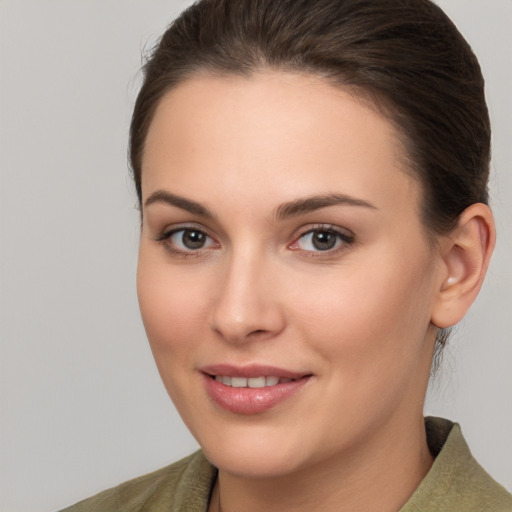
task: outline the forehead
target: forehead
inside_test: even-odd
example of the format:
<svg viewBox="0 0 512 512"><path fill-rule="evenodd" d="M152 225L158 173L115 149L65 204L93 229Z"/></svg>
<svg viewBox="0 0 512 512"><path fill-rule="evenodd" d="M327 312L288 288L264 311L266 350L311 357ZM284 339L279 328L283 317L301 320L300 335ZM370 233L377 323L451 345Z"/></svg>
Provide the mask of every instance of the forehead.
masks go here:
<svg viewBox="0 0 512 512"><path fill-rule="evenodd" d="M318 76L268 71L247 77L231 76L203 76L192 78L165 95L158 106L148 133L142 164L142 188L144 197L163 185L187 194L192 186L201 194L198 181L216 188L224 187L225 197L251 196L250 191L270 193L269 189L280 192L282 201L293 200L294 196L335 191L360 196L377 196L385 189L390 193L416 197L418 184L404 171L404 150L394 126L366 102L341 88L334 87Z"/></svg>

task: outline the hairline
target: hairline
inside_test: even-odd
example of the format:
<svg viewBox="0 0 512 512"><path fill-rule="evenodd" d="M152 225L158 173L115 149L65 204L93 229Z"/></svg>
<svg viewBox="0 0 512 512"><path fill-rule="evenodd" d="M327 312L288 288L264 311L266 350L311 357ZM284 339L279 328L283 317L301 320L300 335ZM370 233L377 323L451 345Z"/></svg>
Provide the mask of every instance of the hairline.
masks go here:
<svg viewBox="0 0 512 512"><path fill-rule="evenodd" d="M162 89L157 100L153 102L152 108L146 117L146 125L145 136L137 157L141 182L142 178L142 167L148 134L158 108L167 95L185 83L198 78L221 78L236 77L245 78L249 80L257 76L275 72L316 78L328 85L343 91L348 94L356 101L380 115L391 124L396 139L396 156L400 164L397 169L413 179L420 187L419 209L418 214L430 247L434 250L438 248L438 237L446 233L429 224L426 209L428 202L428 191L420 172L419 167L412 154L413 140L405 133L405 129L398 121L400 113L397 105L384 94L372 88L346 82L342 73L335 74L315 69L307 69L307 65L294 65L290 63L272 64L261 59L250 67L234 69L224 69L219 66L206 63L197 64L182 72L178 79ZM138 206L142 213L142 193L138 200Z"/></svg>

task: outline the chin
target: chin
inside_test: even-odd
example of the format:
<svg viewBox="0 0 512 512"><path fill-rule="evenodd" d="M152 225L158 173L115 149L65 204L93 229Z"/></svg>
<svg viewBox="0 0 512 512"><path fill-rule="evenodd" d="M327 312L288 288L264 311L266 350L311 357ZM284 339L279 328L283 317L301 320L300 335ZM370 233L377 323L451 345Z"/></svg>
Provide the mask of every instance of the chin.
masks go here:
<svg viewBox="0 0 512 512"><path fill-rule="evenodd" d="M252 451L252 453L243 452L239 453L235 453L231 451L223 453L214 450L204 452L211 463L221 471L242 478L263 479L270 478L268 479L283 477L299 470L302 465L293 457L288 457L282 453L264 453Z"/></svg>
<svg viewBox="0 0 512 512"><path fill-rule="evenodd" d="M221 436L214 436L198 440L206 456L214 466L220 470L233 475L246 478L277 478L298 471L308 463L304 443L299 439L295 439L287 433L272 432L264 429L243 429L237 434Z"/></svg>

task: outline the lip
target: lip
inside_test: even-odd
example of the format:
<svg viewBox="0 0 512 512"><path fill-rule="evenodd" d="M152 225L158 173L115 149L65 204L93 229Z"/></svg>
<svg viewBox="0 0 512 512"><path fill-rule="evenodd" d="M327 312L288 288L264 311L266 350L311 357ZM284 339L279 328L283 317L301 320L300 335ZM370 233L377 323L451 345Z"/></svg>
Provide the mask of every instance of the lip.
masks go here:
<svg viewBox="0 0 512 512"><path fill-rule="evenodd" d="M253 365L240 367L223 364L204 367L200 369L205 387L208 395L218 406L235 414L250 415L260 414L282 403L290 398L311 380L312 374L297 372L266 365ZM240 377L251 378L263 376L274 376L287 379L294 379L291 381L260 388L237 388L225 385L212 378L216 375L234 377Z"/></svg>
<svg viewBox="0 0 512 512"><path fill-rule="evenodd" d="M283 378L298 379L310 374L306 372L300 372L292 371L268 365L257 365L237 366L226 364L217 364L200 368L201 372L212 376L219 375L234 377L240 377L251 378L263 376L275 376Z"/></svg>

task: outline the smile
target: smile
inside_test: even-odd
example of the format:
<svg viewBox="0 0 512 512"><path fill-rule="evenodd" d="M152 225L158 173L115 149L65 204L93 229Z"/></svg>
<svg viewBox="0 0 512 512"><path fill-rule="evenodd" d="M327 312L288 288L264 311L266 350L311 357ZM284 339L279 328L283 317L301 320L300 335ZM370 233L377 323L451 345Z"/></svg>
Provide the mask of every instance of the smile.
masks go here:
<svg viewBox="0 0 512 512"><path fill-rule="evenodd" d="M290 400L312 381L313 376L311 373L299 372L263 365L236 366L221 364L201 368L200 372L207 396L217 406L231 413L243 415L252 415L261 414L277 407L281 404Z"/></svg>
<svg viewBox="0 0 512 512"><path fill-rule="evenodd" d="M217 382L220 382L226 386L237 388L260 388L276 386L278 384L291 382L295 379L286 378L282 378L275 376L264 376L247 378L245 377L236 377L215 375L214 377Z"/></svg>

